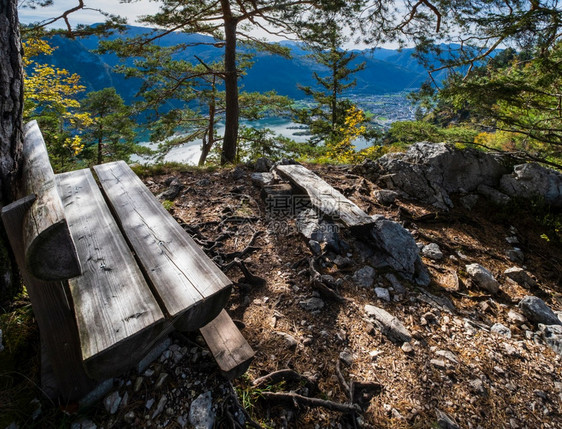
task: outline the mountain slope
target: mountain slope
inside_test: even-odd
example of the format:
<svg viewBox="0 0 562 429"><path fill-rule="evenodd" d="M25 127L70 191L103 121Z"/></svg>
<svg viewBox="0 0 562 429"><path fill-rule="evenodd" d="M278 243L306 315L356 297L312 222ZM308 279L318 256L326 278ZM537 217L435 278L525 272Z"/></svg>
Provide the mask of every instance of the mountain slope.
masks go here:
<svg viewBox="0 0 562 429"><path fill-rule="evenodd" d="M57 48L52 57L45 58L45 61L79 74L88 90L99 90L113 85L128 103L133 100L141 85L141 80L127 79L112 70L119 63L119 59L113 54L98 55L92 51L98 47L99 39L96 35L74 41L56 35L50 42ZM262 92L274 90L280 94L299 99L305 97L297 85L314 86L315 82L312 76L314 70L321 75L326 69L316 63L309 57L299 44L287 43L293 53L293 59L288 59L262 52L256 53L253 65L241 79L241 84L246 91L257 91ZM366 51L358 51L359 55L355 62L366 62L366 68L356 74L357 86L350 91L358 95L367 95L397 92L418 87L426 78L425 72L412 56L412 49L400 52L389 50L377 50L373 53ZM177 57L190 61L195 61L195 54L206 61L217 61L221 59L224 50L206 44L214 41L211 37L194 34L172 33L160 39L159 43L163 46L170 46L182 43L195 44L178 53ZM123 36L129 37L147 33L150 29L129 26ZM123 37L114 34L109 38ZM245 52L241 47L240 52Z"/></svg>

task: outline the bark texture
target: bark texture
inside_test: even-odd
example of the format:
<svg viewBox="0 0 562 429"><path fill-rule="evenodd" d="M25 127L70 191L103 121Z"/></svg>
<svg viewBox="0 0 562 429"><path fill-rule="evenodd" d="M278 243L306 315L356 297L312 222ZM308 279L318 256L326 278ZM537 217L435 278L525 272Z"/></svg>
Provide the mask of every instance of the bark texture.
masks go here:
<svg viewBox="0 0 562 429"><path fill-rule="evenodd" d="M15 199L14 181L18 180L22 146L23 84L22 51L17 10L17 0L0 0L0 205L4 206ZM19 280L15 263L8 244L4 228L0 225L0 298L4 298L19 288Z"/></svg>

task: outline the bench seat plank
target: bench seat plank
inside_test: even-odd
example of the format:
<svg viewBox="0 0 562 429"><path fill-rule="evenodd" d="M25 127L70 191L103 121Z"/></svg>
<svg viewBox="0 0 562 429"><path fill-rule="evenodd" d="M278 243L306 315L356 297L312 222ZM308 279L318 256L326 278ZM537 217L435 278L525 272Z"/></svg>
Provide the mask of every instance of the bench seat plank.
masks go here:
<svg viewBox="0 0 562 429"><path fill-rule="evenodd" d="M222 310L220 314L212 321L200 329L200 331L216 361L223 375L228 379L237 378L246 372L255 354L253 350L236 326L226 311Z"/></svg>
<svg viewBox="0 0 562 429"><path fill-rule="evenodd" d="M69 284L75 310L85 368L91 377L99 379L118 375L133 366L141 359L164 329L164 316L149 288L97 185L90 170L81 170L73 172L56 175L57 186L65 209L66 216L82 264L83 272L82 276L70 279Z"/></svg>
<svg viewBox="0 0 562 429"><path fill-rule="evenodd" d="M96 173L108 200L130 244L166 311L174 320L175 327L180 330L195 331L216 317L227 302L231 289L231 280L207 257L203 251L163 207L125 162L118 161L93 167Z"/></svg>
<svg viewBox="0 0 562 429"><path fill-rule="evenodd" d="M287 178L295 185L306 192L310 198L312 204L326 215L342 223L347 227L351 229L362 230L374 225L374 219L366 213L355 204L314 173L301 165L280 165L275 168L281 175Z"/></svg>

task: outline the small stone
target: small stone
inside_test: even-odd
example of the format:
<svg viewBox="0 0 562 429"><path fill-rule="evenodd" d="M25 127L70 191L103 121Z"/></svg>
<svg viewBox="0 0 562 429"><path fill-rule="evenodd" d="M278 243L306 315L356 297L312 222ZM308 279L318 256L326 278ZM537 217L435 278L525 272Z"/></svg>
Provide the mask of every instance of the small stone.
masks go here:
<svg viewBox="0 0 562 429"><path fill-rule="evenodd" d="M353 261L348 257L344 257L340 255L337 255L333 262L341 269L349 267L353 265Z"/></svg>
<svg viewBox="0 0 562 429"><path fill-rule="evenodd" d="M124 416L124 421L127 423L132 424L135 420L135 415L134 411L128 411Z"/></svg>
<svg viewBox="0 0 562 429"><path fill-rule="evenodd" d="M166 373L164 372L160 374L156 383L155 384L154 388L157 389L163 388L162 387L169 377L170 376Z"/></svg>
<svg viewBox="0 0 562 429"><path fill-rule="evenodd" d="M366 266L356 271L353 275L353 280L357 285L361 287L368 288L372 287L376 274L374 268Z"/></svg>
<svg viewBox="0 0 562 429"><path fill-rule="evenodd" d="M440 369L444 369L446 368L446 364L444 360L440 359L431 359L430 362L432 365Z"/></svg>
<svg viewBox="0 0 562 429"><path fill-rule="evenodd" d="M250 178L251 178L252 183L261 187L267 186L272 184L274 180L274 176L272 173L264 172L255 172L257 173L252 173Z"/></svg>
<svg viewBox="0 0 562 429"><path fill-rule="evenodd" d="M322 250L321 246L319 242L315 240L309 240L309 247L313 253L317 256L321 255L322 254Z"/></svg>
<svg viewBox="0 0 562 429"><path fill-rule="evenodd" d="M3 344L3 334L1 328L0 331L0 352L4 351L5 348Z"/></svg>
<svg viewBox="0 0 562 429"><path fill-rule="evenodd" d="M152 377L154 374L155 373L154 370L150 369L148 369L144 372L144 376L148 377Z"/></svg>
<svg viewBox="0 0 562 429"><path fill-rule="evenodd" d="M374 359L383 353L383 351L379 350L373 350L369 352L369 356L373 359Z"/></svg>
<svg viewBox="0 0 562 429"><path fill-rule="evenodd" d="M375 292L378 298L388 302L390 302L390 294L387 288L377 287L375 289Z"/></svg>
<svg viewBox="0 0 562 429"><path fill-rule="evenodd" d="M350 350L343 350L339 355L339 359L348 366L351 366L353 363L353 355L348 351Z"/></svg>
<svg viewBox="0 0 562 429"><path fill-rule="evenodd" d="M395 293L398 294L402 295L406 293L407 291L406 289L393 273L388 273L386 275L385 273L385 278L390 282L393 288Z"/></svg>
<svg viewBox="0 0 562 429"><path fill-rule="evenodd" d="M516 247L512 249L511 249L506 252L506 256L508 257L510 261L521 264L524 262L524 255L521 249Z"/></svg>
<svg viewBox="0 0 562 429"><path fill-rule="evenodd" d="M485 396L487 393L486 389L481 379L476 378L476 379L470 381L469 384L473 392L480 395Z"/></svg>
<svg viewBox="0 0 562 429"><path fill-rule="evenodd" d="M548 325L539 324L540 333L542 334L543 339L548 346L555 352L562 355L562 325L554 325L546 326Z"/></svg>
<svg viewBox="0 0 562 429"><path fill-rule="evenodd" d="M380 204L387 205L393 204L398 196L397 192L391 190L381 189L382 190L377 190L372 193L374 197Z"/></svg>
<svg viewBox="0 0 562 429"><path fill-rule="evenodd" d="M97 429L97 425L89 419L83 418L79 420L75 422L74 422L70 425L70 429ZM18 429L19 427L17 424L13 423L12 424L6 427L6 429Z"/></svg>
<svg viewBox="0 0 562 429"><path fill-rule="evenodd" d="M491 326L490 331L497 334L501 335L507 338L511 338L512 334L510 329L504 325L500 323L495 323L495 324Z"/></svg>
<svg viewBox="0 0 562 429"><path fill-rule="evenodd" d="M532 278L528 272L521 268L513 266L504 271L504 275L517 283L522 286L527 288L536 287L536 281Z"/></svg>
<svg viewBox="0 0 562 429"><path fill-rule="evenodd" d="M408 354L413 352L414 349L413 348L409 342L404 342L401 347L401 348L403 352Z"/></svg>
<svg viewBox="0 0 562 429"><path fill-rule="evenodd" d="M254 165L254 170L257 172L268 172L272 168L274 164L273 161L268 158L264 157L259 157L256 161Z"/></svg>
<svg viewBox="0 0 562 429"><path fill-rule="evenodd" d="M159 415L161 414L164 409L165 405L167 401L167 396L165 395L163 395L160 399L154 412L151 417L153 419L154 419Z"/></svg>
<svg viewBox="0 0 562 429"><path fill-rule="evenodd" d="M275 334L276 334L282 337L285 341L287 348L291 349L296 347L298 343L296 339L291 335L283 332L276 331Z"/></svg>
<svg viewBox="0 0 562 429"><path fill-rule="evenodd" d="M104 399L104 406L107 412L112 415L116 413L118 409L122 399L117 390L109 395Z"/></svg>
<svg viewBox="0 0 562 429"><path fill-rule="evenodd" d="M458 364L458 361L456 357L452 352L445 350L437 350L435 354L446 359L455 364Z"/></svg>
<svg viewBox="0 0 562 429"><path fill-rule="evenodd" d="M133 389L134 392L138 392L143 384L144 378L140 376L136 378Z"/></svg>
<svg viewBox="0 0 562 429"><path fill-rule="evenodd" d="M312 297L305 300L299 302L299 304L304 310L314 312L312 311L317 311L323 308L325 304L323 300L319 298L315 297Z"/></svg>
<svg viewBox="0 0 562 429"><path fill-rule="evenodd" d="M505 238L506 242L510 244L519 244L519 240L518 237L514 236L510 236Z"/></svg>
<svg viewBox="0 0 562 429"><path fill-rule="evenodd" d="M444 256L438 245L435 243L430 243L422 248L422 255L430 259L435 260L439 260L443 259Z"/></svg>
<svg viewBox="0 0 562 429"><path fill-rule="evenodd" d="M150 398L150 400L149 398L145 404L145 406L149 411L153 404L154 404L155 400L154 398Z"/></svg>
<svg viewBox="0 0 562 429"><path fill-rule="evenodd" d="M528 319L537 324L541 323L545 325L562 325L562 323L555 313L549 308L543 300L535 296L526 296L519 302L519 307L523 313Z"/></svg>
<svg viewBox="0 0 562 429"><path fill-rule="evenodd" d="M512 309L508 311L507 319L513 323L524 323L527 321L526 317L522 314Z"/></svg>
<svg viewBox="0 0 562 429"><path fill-rule="evenodd" d="M493 294L496 294L499 290L499 284L490 271L485 268L479 264L474 263L466 266L466 270L469 275L474 283L479 287L488 291Z"/></svg>
<svg viewBox="0 0 562 429"><path fill-rule="evenodd" d="M192 403L190 407L189 418L189 422L197 429L212 429L215 421L215 414L212 409L212 397L210 391L198 396Z"/></svg>
<svg viewBox="0 0 562 429"><path fill-rule="evenodd" d="M411 341L411 334L405 327L400 320L389 313L385 310L371 305L365 305L364 309L366 313L379 328L383 334L393 341L400 343Z"/></svg>

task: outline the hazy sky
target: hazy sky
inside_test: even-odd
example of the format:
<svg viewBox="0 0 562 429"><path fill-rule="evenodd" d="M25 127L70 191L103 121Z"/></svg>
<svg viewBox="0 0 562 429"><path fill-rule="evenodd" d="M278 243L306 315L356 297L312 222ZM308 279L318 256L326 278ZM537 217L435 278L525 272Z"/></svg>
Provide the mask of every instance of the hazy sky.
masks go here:
<svg viewBox="0 0 562 429"><path fill-rule="evenodd" d="M85 0L86 7L99 9L128 18L129 25L138 25L136 21L136 16L154 13L158 10L158 3L152 1L142 0L138 2L126 4L120 4L118 0ZM47 7L32 9L20 7L19 12L20 22L25 23L30 23L40 21L57 16L78 4L77 0L54 0L54 5ZM92 24L104 21L104 17L95 11L87 10L82 10L72 14L69 18L72 24ZM62 26L61 22L58 26Z"/></svg>

